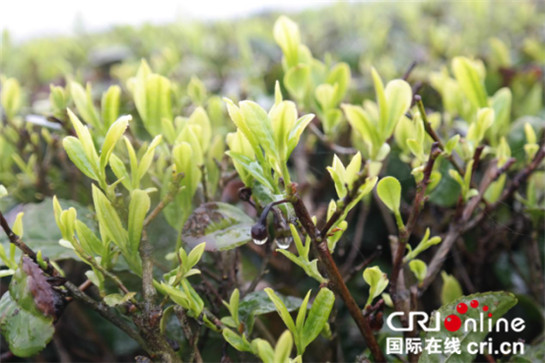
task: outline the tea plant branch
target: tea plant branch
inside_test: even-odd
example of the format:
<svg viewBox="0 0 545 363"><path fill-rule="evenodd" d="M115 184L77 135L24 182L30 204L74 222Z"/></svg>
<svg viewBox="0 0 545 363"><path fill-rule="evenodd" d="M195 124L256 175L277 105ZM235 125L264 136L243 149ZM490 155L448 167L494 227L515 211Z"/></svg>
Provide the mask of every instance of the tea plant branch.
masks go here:
<svg viewBox="0 0 545 363"><path fill-rule="evenodd" d="M342 206L338 207L328 220L319 232L320 236L326 236L329 231L338 221L344 214L347 207L357 196L359 192L360 187L365 184L367 176L365 173L362 173L354 182L351 188L343 199L342 202Z"/></svg>
<svg viewBox="0 0 545 363"><path fill-rule="evenodd" d="M440 151L437 141L432 145L429 158L423 172L423 179L418 183L416 192L406 226L401 225L398 242L397 242L394 255L392 271L390 281L390 290L393 302L397 307L399 300L397 285L399 276L403 262L403 258L407 244L414 228L424 202L426 189L430 181L430 178L436 158L440 155Z"/></svg>
<svg viewBox="0 0 545 363"><path fill-rule="evenodd" d="M518 173L513 179L510 185L507 190L505 190L499 200L494 203L490 206L490 209L495 209L505 201L510 198L539 166L545 157L545 132L542 136L541 146L539 150L534 157L531 163Z"/></svg>
<svg viewBox="0 0 545 363"><path fill-rule="evenodd" d="M2 228L6 234L10 242L12 243L35 262L39 265L37 255L29 246L25 244L19 236L13 232L1 211L0 212L0 224ZM58 272L54 267L49 261L48 259L44 258L44 262L46 263L46 267L43 271L52 276L61 276Z"/></svg>
<svg viewBox="0 0 545 363"><path fill-rule="evenodd" d="M175 306L174 309L175 314L179 321L185 336L189 344L192 348L191 354L187 362L193 362L202 363L203 361L201 354L198 347L198 334L194 332L190 325L190 322L186 313L183 308L179 306Z"/></svg>
<svg viewBox="0 0 545 363"><path fill-rule="evenodd" d="M371 255L358 265L354 267L353 267L345 274L343 274L345 283L346 283L351 280L355 273L361 271L369 265L378 257L382 254L382 246L379 245Z"/></svg>
<svg viewBox="0 0 545 363"><path fill-rule="evenodd" d="M177 173L172 181L168 191L166 195L145 219L143 223L144 227L148 225L174 198L180 189L180 183L184 176L184 173Z"/></svg>
<svg viewBox="0 0 545 363"><path fill-rule="evenodd" d="M69 281L65 281L64 286L72 297L88 306L97 312L106 319L122 330L130 337L140 344L148 352L148 345L135 329L122 319L113 311L116 311L103 303L95 300L83 292L75 285Z"/></svg>
<svg viewBox="0 0 545 363"><path fill-rule="evenodd" d="M203 164L204 165L200 165L201 175L201 182L203 191L202 191L205 204L206 202L207 204L210 200L208 193L207 182L207 170L205 165Z"/></svg>
<svg viewBox="0 0 545 363"><path fill-rule="evenodd" d="M118 316L113 309L109 307L102 302L98 302L83 292L80 288L69 281L63 279L62 284L68 291L70 296L90 307L119 328L137 342L149 353L153 351L146 341L139 335L137 331ZM36 253L21 240L21 238L12 231L2 213L0 211L0 223L9 240L26 255L30 257L46 273L52 276L61 276L55 268L45 257L43 260L46 264L45 269L38 261Z"/></svg>
<svg viewBox="0 0 545 363"><path fill-rule="evenodd" d="M479 189L479 195L473 198L465 207L461 217L456 223L452 223L444 239L429 265L427 274L421 286L421 292L427 289L441 268L444 260L458 237L467 231L475 227L489 214L510 198L539 166L545 157L545 146L542 139L541 146L531 162L514 177L509 187L505 190L497 201L483 208L478 215L472 218L471 217L478 204L480 199L490 184L498 178L501 174L505 173L510 166L514 164L515 160L510 158L501 168L493 167L492 174L490 177L485 177Z"/></svg>
<svg viewBox="0 0 545 363"><path fill-rule="evenodd" d="M347 258L345 262L341 267L341 271L342 271L344 275L351 270L359 250L363 241L363 239L365 224L369 212L369 208L366 208L364 203L360 201L360 213L357 220L356 225L356 230L354 236L353 242L351 245L350 251Z"/></svg>
<svg viewBox="0 0 545 363"><path fill-rule="evenodd" d="M258 273L255 277L251 282L249 286L244 292L241 297L243 297L250 293L254 291L257 286L262 279L264 275L268 272L268 266L272 253L272 251L268 251L265 255L261 263L260 271ZM271 244L272 247L275 244Z"/></svg>
<svg viewBox="0 0 545 363"><path fill-rule="evenodd" d="M157 294L153 284L153 263L151 255L152 248L148 240L146 229L142 230L142 237L140 242L139 251L142 263L142 290L144 302L141 316L134 319L141 333L148 341L152 341L154 346L156 355L160 356L162 360L172 362L180 360L164 336L160 331L159 326L160 318L163 312L160 307L157 306L154 301Z"/></svg>
<svg viewBox="0 0 545 363"><path fill-rule="evenodd" d="M313 133L317 136L320 141L332 151L338 154L346 154L351 155L356 153L358 151L354 148L341 146L333 142L324 134L320 131L318 127L311 122L308 126Z"/></svg>
<svg viewBox="0 0 545 363"><path fill-rule="evenodd" d="M356 323L370 350L376 362L381 362L386 360L376 340L370 325L368 318L364 316L360 308L349 291L328 248L327 240L322 238L322 233L313 222L307 209L298 195L293 192L289 200L293 206L296 214L303 227L310 237L312 242L318 253L318 258L326 270L331 286L343 300L350 314ZM359 186L353 188L357 190ZM340 214L335 219L340 218ZM322 229L326 231L330 228ZM330 220L333 220L333 215Z"/></svg>
<svg viewBox="0 0 545 363"><path fill-rule="evenodd" d="M179 361L179 358L162 335L158 334L149 334L148 324L143 324L138 317L134 319L135 324L139 327L141 334L125 322L108 306L103 301L98 302L93 299L68 280L62 279L61 285L67 289L71 297L87 305L125 332L142 346L146 352L152 356L160 356L162 361L173 362ZM47 258L43 258L45 268L38 261L37 254L21 240L21 238L12 231L2 213L0 211L0 223L4 231L12 243L41 267L49 275L58 277L60 275L56 268L51 264ZM101 272L112 278L124 293L129 293L129 291L116 276L110 273L99 265L95 263L93 266L97 267ZM159 313L156 319L158 324L160 315ZM158 325L155 324L151 327Z"/></svg>
<svg viewBox="0 0 545 363"><path fill-rule="evenodd" d="M409 66L405 73L404 74L402 78L402 79L406 81L408 79L412 72L415 68L417 66L417 62L415 61L413 61Z"/></svg>
<svg viewBox="0 0 545 363"><path fill-rule="evenodd" d="M153 285L153 263L151 257L151 252L152 248L148 241L147 232L143 229L139 249L139 253L141 258L142 264L142 287L143 297L145 302L144 307L145 312L149 314L153 304L153 300L156 295L156 291Z"/></svg>
<svg viewBox="0 0 545 363"><path fill-rule="evenodd" d="M417 94L414 97L420 113L425 130L428 134L437 144L440 150L444 152L444 146L440 138L432 127L428 119L421 96ZM465 172L461 166L457 162L453 157L451 153L450 155L446 156L449 161L455 168L459 174L463 177Z"/></svg>

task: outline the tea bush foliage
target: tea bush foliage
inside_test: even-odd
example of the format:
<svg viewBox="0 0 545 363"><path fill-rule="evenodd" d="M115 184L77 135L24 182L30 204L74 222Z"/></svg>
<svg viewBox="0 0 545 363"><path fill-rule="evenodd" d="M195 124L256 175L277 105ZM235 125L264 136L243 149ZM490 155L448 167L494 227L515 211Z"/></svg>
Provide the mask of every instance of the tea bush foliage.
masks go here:
<svg viewBox="0 0 545 363"><path fill-rule="evenodd" d="M0 241L2 289L0 327L6 346L1 350L22 358L40 355L50 360L66 348L75 360L87 358L64 344L81 345L82 336L68 317L83 321L96 332L107 332L109 341L95 340L96 346L109 345L108 352L94 352L99 358L206 361L259 360L266 362L435 360L428 354L386 355L386 338L400 336L383 325L383 318L394 312L446 310L450 303L467 300L473 292L498 303L490 308L497 320L515 305L529 327L523 334L528 354L544 354L537 332L543 329L544 143L545 108L543 99L545 52L543 4L535 1L466 3L433 1L407 4L342 4L290 16L273 14L251 17L238 22L191 23L165 26L119 27L102 34L12 42L7 32L3 33L0 142L0 207L5 234ZM439 358L477 360L484 357L466 354ZM497 359L527 359L488 352ZM484 340L485 336L471 335L468 341ZM54 334L65 337L51 344Z"/></svg>

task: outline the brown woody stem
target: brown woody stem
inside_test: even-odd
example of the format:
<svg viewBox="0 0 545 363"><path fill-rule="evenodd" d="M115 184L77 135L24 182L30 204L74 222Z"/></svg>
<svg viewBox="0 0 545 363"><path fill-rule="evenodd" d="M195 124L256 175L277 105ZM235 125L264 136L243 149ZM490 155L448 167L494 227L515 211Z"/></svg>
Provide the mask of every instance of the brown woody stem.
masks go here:
<svg viewBox="0 0 545 363"><path fill-rule="evenodd" d="M543 141L539 150L530 164L529 164L514 177L512 182L497 201L484 207L475 217L471 218L481 199L489 185L508 169L516 160L510 159L500 168L495 167L492 171L492 175L482 180L479 190L479 195L471 200L464 209L461 217L457 222L452 223L436 254L434 256L428 267L428 271L420 289L421 292L425 291L430 285L441 268L448 253L457 239L464 233L477 225L488 215L513 195L528 178L538 167L545 157L545 146Z"/></svg>
<svg viewBox="0 0 545 363"><path fill-rule="evenodd" d="M368 318L364 316L360 308L349 291L328 248L327 240L322 238L321 233L313 222L307 209L301 199L296 194L292 194L290 201L294 208L296 214L303 227L311 238L313 244L318 252L318 257L325 269L330 280L329 284L334 291L342 298L350 314L356 323L370 350L376 362L384 362L385 358L377 342L370 326Z"/></svg>
<svg viewBox="0 0 545 363"><path fill-rule="evenodd" d="M390 290L393 302L397 305L399 300L397 286L399 276L403 262L403 258L407 244L414 228L424 201L425 194L427 186L429 183L432 170L436 159L440 154L438 143L434 143L431 149L430 156L424 170L423 178L417 186L417 191L413 201L412 207L406 227L401 229L399 232L399 239L396 246L393 262L393 266L390 281Z"/></svg>

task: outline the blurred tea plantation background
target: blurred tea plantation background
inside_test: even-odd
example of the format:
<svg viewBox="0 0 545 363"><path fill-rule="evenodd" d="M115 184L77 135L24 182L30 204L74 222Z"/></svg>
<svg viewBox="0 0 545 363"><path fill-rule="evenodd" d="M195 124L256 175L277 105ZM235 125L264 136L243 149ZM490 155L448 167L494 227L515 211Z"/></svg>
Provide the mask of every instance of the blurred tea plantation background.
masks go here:
<svg viewBox="0 0 545 363"><path fill-rule="evenodd" d="M57 244L61 236L53 216L51 199L54 194L64 201L63 207L77 206L79 218L94 223L91 208L91 182L70 165L70 161L62 151L61 139L66 134L58 120L66 120L65 107L80 109L65 87L72 82L92 85L85 96L98 105L102 95L112 84L120 87L119 114L139 115L129 91L130 82L145 59L153 72L169 78L172 88L172 114L188 116L199 106L206 110L216 134L224 135L235 130L222 98L255 100L267 110L274 102L274 82L283 80L282 52L273 39L273 24L281 12L268 10L248 16L217 20L182 20L169 24L120 25L96 32L81 30L68 34L22 40L13 39L9 28L2 31L0 63L2 97L9 86L14 99L1 99L10 106L24 126L17 145L11 142L15 137L3 128L0 134L0 183L6 187L8 195L0 199L0 208L12 224L18 212L24 211L24 238L30 245L39 246L45 256L58 259L74 257L70 251ZM545 2L537 0L515 1L450 1L327 3L288 14L299 26L302 39L316 59L322 59L328 65L342 61L349 64L352 78L344 102L357 103L374 97L371 66L386 80L407 76L411 85L425 100L426 108L442 111L448 101L448 88L444 89L444 77L453 57L462 56L481 59L486 67L485 87L490 96L505 85L511 89L513 97L509 130L506 134L513 155L524 157L524 124L529 123L540 131L545 123ZM539 253L543 254L543 215L538 211L534 224L506 208L485 225L487 234L504 234L514 244L498 246L472 268L471 280L455 271L453 258L447 260L447 268L464 286L471 285L478 291L506 290L518 293L519 301L514 313L524 317L527 324L523 339L534 342L543 330L543 301L531 289L533 275L526 263L528 251L517 247L516 241L532 238L539 240ZM52 343L36 357L37 361L72 360L105 361L130 360L141 351L136 343L95 313L80 306L70 305L57 327ZM324 168L331 164L333 153L313 134L309 133L304 148L312 155L306 178L317 204L328 200L335 189ZM279 255L273 255L265 281L286 295L301 296L310 286L307 280L299 284L296 278L305 276ZM363 240L355 258L360 261L380 253L380 245L387 246L388 226L379 207L375 206L368 211ZM344 357L330 357L327 345L316 345L308 355L309 360L338 359L354 360L361 352L358 331L347 329L329 344L343 346ZM160 217L151 227L157 236L153 252L160 258L172 250L176 232ZM259 271L264 256L254 246L247 245L240 258L242 278L250 282ZM389 175L397 176L404 188L415 186L409 167L395 158L387 166ZM353 237L358 233L358 211L338 248L341 261L346 260ZM240 184L226 184L210 192L223 201L237 203ZM208 340L205 360L217 360L227 348L223 340L211 335ZM83 264L67 258L60 263L73 281L85 281ZM428 214L439 213L440 206L452 206L457 200L448 191L434 195L437 207ZM361 278L348 281L359 301L363 301L366 289ZM144 141L148 141L140 119L136 116L130 130ZM389 252L383 251L376 259L386 272L390 261ZM542 191L544 187L542 167L533 187ZM0 293L6 291L9 278L0 280ZM432 299L426 309L437 308L441 303ZM343 312L337 319L352 323L347 313ZM45 150L45 144L57 145L53 154ZM44 16L55 22L55 9ZM347 140L351 139L346 128L339 128ZM6 237L2 234L0 241L9 249ZM0 10L9 12L9 5L2 3ZM468 250L470 255L472 239L469 235ZM8 351L3 342L1 353ZM273 325L271 331L282 331Z"/></svg>

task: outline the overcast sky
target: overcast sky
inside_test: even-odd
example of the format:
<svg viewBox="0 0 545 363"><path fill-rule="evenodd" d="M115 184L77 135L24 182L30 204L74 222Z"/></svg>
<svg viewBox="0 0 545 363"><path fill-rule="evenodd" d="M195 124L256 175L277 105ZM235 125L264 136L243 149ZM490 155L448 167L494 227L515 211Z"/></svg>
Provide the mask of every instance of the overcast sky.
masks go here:
<svg viewBox="0 0 545 363"><path fill-rule="evenodd" d="M230 18L247 15L267 9L273 9L291 11L319 5L319 1L305 0L264 0L260 1L242 0L207 1L201 0L150 0L144 1L132 0L15 0L0 0L0 28L8 29L15 40L22 40L52 34L70 34L75 28L76 22L82 21L85 31L101 30L113 25L122 24L141 24L145 22L160 23L171 22L181 18L215 19Z"/></svg>

